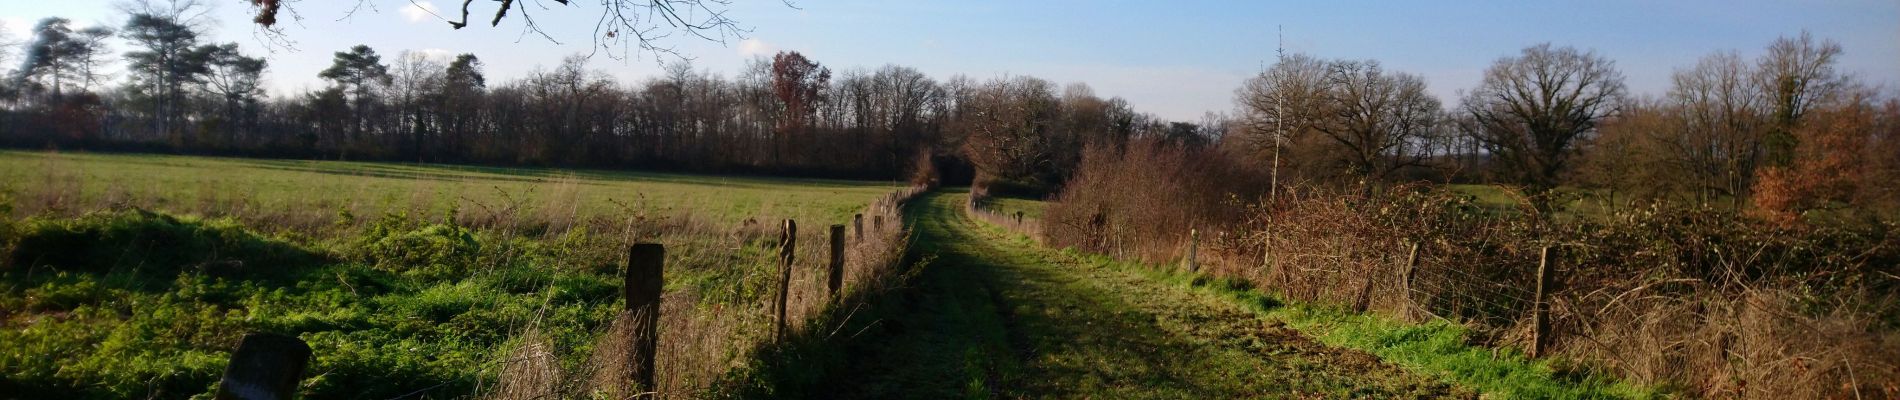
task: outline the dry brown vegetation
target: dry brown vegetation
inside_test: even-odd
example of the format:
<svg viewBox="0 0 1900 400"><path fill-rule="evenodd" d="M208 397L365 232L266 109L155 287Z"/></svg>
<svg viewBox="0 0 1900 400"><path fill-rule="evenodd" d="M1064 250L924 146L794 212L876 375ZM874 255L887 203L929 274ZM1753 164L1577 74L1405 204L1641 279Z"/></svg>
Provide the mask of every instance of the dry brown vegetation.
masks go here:
<svg viewBox="0 0 1900 400"><path fill-rule="evenodd" d="M1215 233L1245 216L1241 201L1255 197L1265 180L1259 174L1243 168L1216 150L1171 144L1157 140L1135 140L1122 149L1111 146L1093 146L1083 156L1083 167L1046 211L1043 233L1052 245L1153 262L1176 259L1192 228Z"/></svg>
<svg viewBox="0 0 1900 400"><path fill-rule="evenodd" d="M1659 207L1620 211L1605 219L1561 224L1541 221L1530 214L1474 216L1470 200L1422 189L1378 197L1313 193L1259 211L1247 234L1221 248L1233 272L1300 300L1362 307L1413 318L1448 318L1476 328L1481 344L1527 346L1531 330L1529 313L1540 249L1552 247L1556 280L1551 296L1555 353L1585 361L1579 368L1605 368L1640 384L1670 386L1699 396L1757 398L1893 396L1895 379L1900 379L1900 338L1893 334L1897 280L1891 270L1900 260L1900 239L1889 234L1893 224L1806 230L1781 229L1714 210ZM1409 289L1404 279L1408 243L1420 243L1422 257Z"/></svg>
<svg viewBox="0 0 1900 400"><path fill-rule="evenodd" d="M600 336L585 364L574 370L563 370L555 366L538 364L534 355L544 345L534 339L535 327L527 326L509 361L523 367L502 370L499 386L487 397L499 399L529 399L553 397L658 398L697 398L726 385L744 384L727 380L742 376L734 371L747 367L755 352L775 346L771 295L754 304L734 306L701 302L691 289L668 292L662 299L657 365L658 389L630 388L628 358L633 333L632 317L623 311ZM920 186L884 196L864 209L861 235L856 224L846 224L846 257L843 293L877 292L892 283L909 238L903 223L903 203L924 190ZM827 232L819 227L801 227L787 305L788 336L835 335L836 326L814 325L825 314L853 304L831 302L824 281L824 264L828 258ZM747 221L735 235L762 238L766 233L757 222Z"/></svg>
<svg viewBox="0 0 1900 400"><path fill-rule="evenodd" d="M1047 242L1043 236L1042 219L1006 212L1000 210L992 204L994 198L983 188L973 188L966 202L966 215L979 220L995 225L1026 236L1038 242Z"/></svg>
<svg viewBox="0 0 1900 400"><path fill-rule="evenodd" d="M1444 319L1468 326L1473 344L1525 348L1532 335L1531 310L1540 250L1552 248L1553 351L1573 370L1608 372L1632 381L1698 397L1781 398L1892 398L1900 394L1900 281L1900 225L1879 219L1789 227L1714 208L1657 205L1612 210L1601 216L1552 218L1526 203L1514 210L1500 210L1434 185L1404 185L1374 192L1352 187L1301 185L1282 189L1277 202L1226 192L1234 180L1223 169L1198 169L1182 165L1219 165L1208 154L1133 145L1123 154L1091 153L1076 179L1050 207L1044 232L1053 244L1160 264L1181 259L1190 227L1203 231L1202 271L1246 281L1291 300L1374 312L1416 321ZM1405 266L1412 243L1419 245L1419 265L1408 283Z"/></svg>

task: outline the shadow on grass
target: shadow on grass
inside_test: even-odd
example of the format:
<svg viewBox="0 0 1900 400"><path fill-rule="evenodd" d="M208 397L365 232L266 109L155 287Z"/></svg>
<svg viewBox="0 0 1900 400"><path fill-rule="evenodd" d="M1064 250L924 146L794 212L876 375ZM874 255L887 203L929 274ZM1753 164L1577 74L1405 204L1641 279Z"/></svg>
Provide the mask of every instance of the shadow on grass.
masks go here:
<svg viewBox="0 0 1900 400"><path fill-rule="evenodd" d="M106 274L118 272L135 273L148 271L162 274L195 270L215 275L248 277L272 275L327 261L324 256L310 249L250 232L231 219L205 220L139 210L94 213L71 219L30 219L20 224L11 244L13 248L5 267L14 270L47 270Z"/></svg>
<svg viewBox="0 0 1900 400"><path fill-rule="evenodd" d="M857 292L808 326L815 327L791 336L786 342L759 351L755 363L733 378L726 392L745 398L974 398L995 397L999 382L1006 380L1015 363L1007 338L1002 315L988 286L987 268L970 267L957 253L944 248L950 244L940 224L954 219L959 208L934 205L945 193L933 193L913 200L907 210L908 222L915 236L895 279L883 290Z"/></svg>

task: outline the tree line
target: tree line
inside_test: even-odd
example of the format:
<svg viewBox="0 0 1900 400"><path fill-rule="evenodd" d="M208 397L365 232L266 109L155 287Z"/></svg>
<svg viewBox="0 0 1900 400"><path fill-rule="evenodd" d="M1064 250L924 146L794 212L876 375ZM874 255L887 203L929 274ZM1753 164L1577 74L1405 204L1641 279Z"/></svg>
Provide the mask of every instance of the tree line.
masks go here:
<svg viewBox="0 0 1900 400"><path fill-rule="evenodd" d="M1835 67L1843 50L1837 43L1805 34L1777 39L1753 60L1732 51L1717 52L1673 73L1672 86L1661 96L1631 95L1615 62L1592 51L1541 43L1493 62L1479 83L1450 106L1427 94L1425 81L1416 75L1386 70L1374 60L1330 60L1304 55L1289 56L1247 82L1237 91L1238 129L1221 143L1221 151L1297 181L1376 187L1419 179L1509 184L1523 189L1540 208L1588 196L1614 203L1657 200L1742 207L1751 204L1782 220L1809 210L1900 203L1894 188L1900 181L1900 100L1885 96Z"/></svg>
<svg viewBox="0 0 1900 400"><path fill-rule="evenodd" d="M1449 104L1431 95L1422 76L1387 69L1377 60L1336 60L1295 53L1241 84L1232 118L1213 114L1195 123L1168 121L1135 111L1121 98L1101 98L1088 87L1025 76L935 79L903 65L838 71L794 51L752 60L731 78L675 62L661 74L636 83L619 83L578 55L512 80L491 82L474 53L441 59L406 50L390 58L363 44L337 53L319 76L329 85L307 93L264 93L267 60L242 53L234 43L208 43L192 2L128 8L125 26L76 28L65 18L44 18L20 47L21 63L0 86L0 143L11 147L127 150L279 157L546 166L639 168L885 179L940 172L1057 191L1076 173L1090 144L1122 150L1132 138L1213 151L1286 181L1361 185L1369 190L1408 180L1515 184L1546 205L1580 193L1602 194L1612 200L1665 199L1707 203L1758 203L1791 210L1893 200L1897 160L1896 101L1834 69L1842 48L1806 34L1778 39L1752 60L1732 51L1712 54L1676 73L1663 96L1631 95L1615 62L1591 50L1540 43L1494 61L1477 85ZM106 40L117 35L134 47L118 55L128 75L120 82L105 77L102 66L115 60Z"/></svg>
<svg viewBox="0 0 1900 400"><path fill-rule="evenodd" d="M967 169L1050 184L1060 182L1079 160L1080 142L1166 134L1171 124L1135 111L1123 99L1098 97L1085 84L1062 86L1034 77L1006 77L981 82L961 75L940 81L903 65L837 71L794 51L752 60L732 78L672 62L661 75L631 84L616 81L577 55L514 80L494 82L484 74L481 58L469 53L442 60L406 50L391 58L364 44L335 53L332 64L318 75L329 85L307 93L264 93L268 61L239 52L235 44L207 43L190 10L150 8L132 11L124 27L74 29L66 18L44 18L23 45L23 61L0 91L0 142L12 147L151 151L252 156L542 166L636 168L860 178L905 178L914 171ZM126 65L127 79L114 83L98 69L114 55L103 40L117 34L133 46L117 59Z"/></svg>

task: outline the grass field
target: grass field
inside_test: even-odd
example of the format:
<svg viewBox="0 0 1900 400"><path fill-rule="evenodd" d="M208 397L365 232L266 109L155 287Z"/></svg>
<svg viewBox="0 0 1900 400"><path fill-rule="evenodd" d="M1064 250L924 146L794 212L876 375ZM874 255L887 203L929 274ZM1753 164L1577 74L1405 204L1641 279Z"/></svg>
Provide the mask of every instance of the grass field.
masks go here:
<svg viewBox="0 0 1900 400"><path fill-rule="evenodd" d="M894 186L844 181L715 177L671 174L165 156L0 152L0 299L0 392L5 396L86 398L189 397L212 390L231 350L246 332L264 331L294 334L310 344L315 355L301 387L305 398L453 397L522 389L523 375L559 378L528 389L568 396L609 395L617 388L599 383L615 369L606 335L622 307L619 292L626 244L649 240L667 245L667 282L662 325L661 386L672 393L701 393L730 378L769 330L766 294L773 291L776 223L777 218L797 219L802 243L822 243L824 224L844 223ZM792 313L795 318L818 312L817 275L801 273L794 284ZM799 270L814 270L824 262L824 245L799 246Z"/></svg>
<svg viewBox="0 0 1900 400"><path fill-rule="evenodd" d="M989 199L989 207L994 211L1003 215L1012 215L1016 212L1022 212L1025 218L1034 219L1040 219L1047 205L1045 201L1027 198L999 196Z"/></svg>
<svg viewBox="0 0 1900 400"><path fill-rule="evenodd" d="M1319 305L1298 303L1271 296L1243 281L1227 279L1066 249L1042 257L1065 267L1064 271L1089 273L1090 278L1078 280L1137 294L1120 300L1116 312L1147 309L1157 313L1190 313L1196 303L1227 311L1220 317L1197 316L1171 328L1177 333L1151 336L1196 338L1214 344L1237 342L1272 348L1269 359L1275 364L1290 364L1295 374L1238 362L1223 364L1222 370L1248 370L1267 375L1286 374L1291 376L1273 381L1268 390L1301 393L1290 397L1459 398L1550 398L1555 399L1662 398L1650 388L1632 386L1564 362L1530 360L1514 349L1498 350L1472 345L1464 326L1441 321L1416 324ZM1033 239L990 222L976 230L998 247L1041 248ZM1060 334L1064 342L1085 342L1099 336L1126 333L1118 328ZM1247 332L1254 317L1266 322L1271 340L1262 340L1260 332ZM1349 357L1357 352L1377 356L1378 364ZM1156 397L1219 397L1201 393L1194 395L1172 394ZM1068 313L1088 309L1081 306L1067 306ZM1113 397L1144 397L1148 395L1122 393ZM1411 375L1382 369L1397 366ZM983 254L1006 253L993 250Z"/></svg>
<svg viewBox="0 0 1900 400"><path fill-rule="evenodd" d="M15 199L15 208L29 212L58 207L58 202L85 212L86 207L128 202L170 212L267 210L274 211L306 209L328 214L344 207L361 216L390 210L441 212L456 204L468 211L483 208L545 208L582 217L623 212L689 212L728 223L756 217L843 219L877 196L896 190L901 186L851 181L731 177L639 172L475 167L445 165L222 158L158 155L94 154L0 151L0 190L26 196Z"/></svg>

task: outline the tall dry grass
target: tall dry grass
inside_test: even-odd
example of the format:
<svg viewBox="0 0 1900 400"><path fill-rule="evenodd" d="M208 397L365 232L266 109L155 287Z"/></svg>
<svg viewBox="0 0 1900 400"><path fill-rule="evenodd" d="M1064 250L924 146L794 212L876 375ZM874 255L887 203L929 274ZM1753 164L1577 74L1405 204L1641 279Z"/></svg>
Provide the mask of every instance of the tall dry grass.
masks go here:
<svg viewBox="0 0 1900 400"><path fill-rule="evenodd" d="M1690 396L1762 399L1811 398L1900 398L1900 247L1900 223L1880 221L1789 228L1760 223L1729 211L1661 206L1615 210L1601 217L1560 219L1541 216L1532 208L1503 212L1477 204L1474 199L1430 186L1400 186L1378 190L1301 185L1284 188L1272 203L1228 186L1251 182L1223 170L1195 165L1222 165L1218 154L1133 145L1124 152L1092 149L1076 178L1048 209L1044 230L1052 244L1157 264L1171 263L1184 256L1189 228L1203 232L1199 262L1205 273L1245 280L1288 299L1379 313L1412 320L1443 319L1466 325L1475 345L1527 347L1533 336L1531 316L1540 250L1553 248L1553 351L1571 368L1604 371L1640 384L1662 386ZM1418 267L1406 281L1411 245L1419 247Z"/></svg>
<svg viewBox="0 0 1900 400"><path fill-rule="evenodd" d="M1712 210L1656 208L1620 211L1602 221L1556 223L1524 214L1493 215L1462 197L1414 186L1377 196L1316 190L1258 210L1244 230L1213 246L1217 273L1245 278L1290 298L1416 319L1445 319L1466 324L1480 345L1527 347L1534 336L1531 315L1540 250L1551 247L1552 353L1642 384L1669 387L1694 396L1769 399L1804 398L1893 398L1900 375L1899 294L1900 280L1889 273L1900 260L1900 236L1893 236L1893 224L1834 230L1783 230ZM1411 282L1404 280L1411 243L1419 243L1420 259Z"/></svg>
<svg viewBox="0 0 1900 400"><path fill-rule="evenodd" d="M632 388L627 361L633 336L630 316L624 312L598 336L586 363L576 369L555 372L565 378L547 379L545 370L533 368L502 369L500 383L484 397L499 399L523 399L553 397L658 398L693 398L713 396L735 369L745 367L756 353L777 344L775 324L776 297L774 292L749 303L725 304L701 302L691 288L664 293L662 299L656 367L657 388ZM846 257L843 293L878 291L895 282L896 270L908 243L908 231L904 228L903 203L925 190L913 188L886 195L863 209L864 226L861 235L850 221L837 221L846 225ZM800 224L786 309L788 335L827 335L837 327L816 324L822 315L843 305L832 303L825 282L829 253L827 225L806 221ZM768 240L774 230L750 219L727 231L737 240ZM536 341L523 339L515 353L530 352ZM684 224L672 229L707 229L707 224ZM669 252L668 259L694 256ZM776 276L777 270L759 271ZM539 385L541 389L518 389Z"/></svg>
<svg viewBox="0 0 1900 400"><path fill-rule="evenodd" d="M971 217L1006 229L1013 232L1024 235L1039 243L1047 243L1043 233L1043 221L1039 218L1014 215L1008 215L999 211L991 203L994 199L984 188L973 188L966 201L966 214Z"/></svg>
<svg viewBox="0 0 1900 400"><path fill-rule="evenodd" d="M1153 139L1132 140L1121 148L1111 145L1091 145L1083 154L1082 166L1044 213L1041 231L1050 244L1155 263L1179 259L1191 231L1219 232L1245 218L1245 210L1241 202L1255 197L1264 182L1257 172L1244 168L1217 150L1175 144Z"/></svg>

